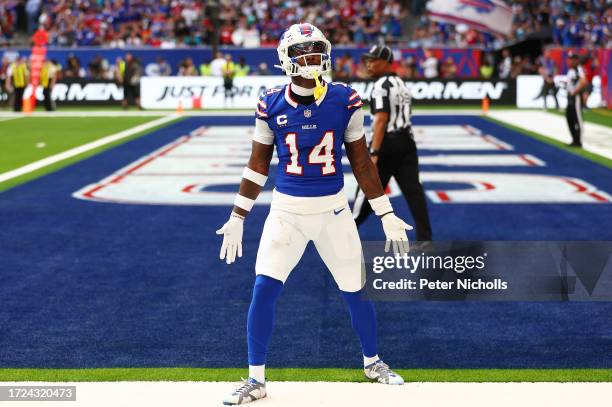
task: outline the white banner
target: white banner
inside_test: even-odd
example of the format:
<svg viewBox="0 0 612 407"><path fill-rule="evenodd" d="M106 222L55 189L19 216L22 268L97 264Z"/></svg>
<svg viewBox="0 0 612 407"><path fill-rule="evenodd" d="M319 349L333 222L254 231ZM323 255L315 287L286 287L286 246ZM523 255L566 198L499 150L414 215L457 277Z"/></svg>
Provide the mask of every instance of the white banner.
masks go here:
<svg viewBox="0 0 612 407"><path fill-rule="evenodd" d="M142 77L140 86L141 90L141 106L146 109L177 109L181 103L183 109L218 108L240 108L255 109L259 94L266 89L285 84L289 82L289 76L260 76L238 77L233 80L233 97L226 97L223 78L219 77L188 77L182 76L180 77Z"/></svg>
<svg viewBox="0 0 612 407"><path fill-rule="evenodd" d="M432 19L457 24L465 24L478 30L488 32L493 32L505 35L510 35L512 27L512 10L504 1L500 0L430 0L427 5L429 14Z"/></svg>
<svg viewBox="0 0 612 407"><path fill-rule="evenodd" d="M545 108L544 99L541 94L543 83L543 78L538 75L519 75L517 78L517 107L522 108ZM593 77L593 90L587 100L587 108L597 108L602 106L601 84L601 80L599 76ZM567 104L566 77L563 75L558 75L554 77L554 81L557 88L556 96L560 108L565 108ZM556 106L554 98L551 93L546 100L546 106L549 108L555 108Z"/></svg>

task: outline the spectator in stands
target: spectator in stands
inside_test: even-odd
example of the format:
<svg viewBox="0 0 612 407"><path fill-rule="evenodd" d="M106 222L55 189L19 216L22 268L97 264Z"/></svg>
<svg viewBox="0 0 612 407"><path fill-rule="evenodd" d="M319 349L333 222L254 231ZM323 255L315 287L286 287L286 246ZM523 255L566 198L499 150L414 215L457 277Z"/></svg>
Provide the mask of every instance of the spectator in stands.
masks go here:
<svg viewBox="0 0 612 407"><path fill-rule="evenodd" d="M244 37L243 48L257 48L261 45L260 38L260 33L255 24L251 22L251 24L247 26L247 29L244 34L245 38Z"/></svg>
<svg viewBox="0 0 612 407"><path fill-rule="evenodd" d="M27 32L30 37L36 29L38 25L38 18L40 13L41 5L41 0L27 0L26 2L25 9L27 17Z"/></svg>
<svg viewBox="0 0 612 407"><path fill-rule="evenodd" d="M434 56L432 52L428 50L424 50L424 58L421 64L423 70L423 74L426 79L432 79L438 77L438 59Z"/></svg>
<svg viewBox="0 0 612 407"><path fill-rule="evenodd" d="M349 53L345 53L342 57L336 58L336 64L335 69L333 73L334 78L338 78L340 80L344 80L356 77L355 76L355 64L353 59Z"/></svg>
<svg viewBox="0 0 612 407"><path fill-rule="evenodd" d="M222 53L218 51L217 53L216 51L215 57L210 64L210 72L211 76L223 77L223 67L225 66L226 62L226 61Z"/></svg>
<svg viewBox="0 0 612 407"><path fill-rule="evenodd" d="M3 7L0 7L0 45L9 45L12 41L15 29L16 13L15 8L16 4L11 2L3 4Z"/></svg>
<svg viewBox="0 0 612 407"><path fill-rule="evenodd" d="M238 27L231 33L231 41L233 45L239 47L243 47L246 39L247 26L246 19L240 19L242 20L238 23Z"/></svg>
<svg viewBox="0 0 612 407"><path fill-rule="evenodd" d="M131 47L138 47L143 45L143 41L140 36L140 33L135 30L131 30L129 36L126 41L126 45L127 45Z"/></svg>
<svg viewBox="0 0 612 407"><path fill-rule="evenodd" d="M262 76L271 75L271 73L266 62L261 62L258 66L257 70L256 70L255 74L258 75Z"/></svg>
<svg viewBox="0 0 612 407"><path fill-rule="evenodd" d="M502 58L498 66L498 75L500 79L508 79L510 76L512 68L512 61L510 52L507 48L502 51Z"/></svg>
<svg viewBox="0 0 612 407"><path fill-rule="evenodd" d="M145 69L145 74L148 76L152 76L156 77L161 76L168 76L172 75L172 69L170 65L163 57L159 56L156 58L156 62L148 64Z"/></svg>
<svg viewBox="0 0 612 407"><path fill-rule="evenodd" d="M186 58L181 62L178 73L179 76L198 76L198 72L191 58Z"/></svg>
<svg viewBox="0 0 612 407"><path fill-rule="evenodd" d="M83 78L87 75L85 69L81 67L80 61L75 54L70 54L68 57L66 67L63 72L64 77L69 78Z"/></svg>
<svg viewBox="0 0 612 407"><path fill-rule="evenodd" d="M97 56L93 59L92 59L88 65L89 74L88 76L89 78L99 80L107 78L108 62L100 56Z"/></svg>
<svg viewBox="0 0 612 407"><path fill-rule="evenodd" d="M447 79L456 78L457 76L457 67L452 57L448 56L450 57L447 57L442 65L440 70L440 74L441 78Z"/></svg>
<svg viewBox="0 0 612 407"><path fill-rule="evenodd" d="M515 78L522 73L523 67L523 58L519 55L515 55L512 61L510 76L511 78Z"/></svg>
<svg viewBox="0 0 612 407"><path fill-rule="evenodd" d="M520 75L527 74L537 74L537 68L532 62L529 56L524 56L516 55L513 59L510 76L511 78L515 78Z"/></svg>
<svg viewBox="0 0 612 407"><path fill-rule="evenodd" d="M124 98L122 102L123 109L127 109L130 104L133 104L139 108L140 108L140 81L142 74L140 63L130 52L125 55L125 67L123 73L122 81L124 93Z"/></svg>
<svg viewBox="0 0 612 407"><path fill-rule="evenodd" d="M356 69L355 74L357 78L362 79L367 79L371 77L371 76L365 65L364 61L362 61L357 65Z"/></svg>
<svg viewBox="0 0 612 407"><path fill-rule="evenodd" d="M233 23L232 25L231 21L227 21L222 25L221 30L219 36L219 41L221 45L232 45Z"/></svg>
<svg viewBox="0 0 612 407"><path fill-rule="evenodd" d="M246 0L225 0L221 2L204 2L189 0L94 1L4 0L0 9L0 43L10 41L16 29L17 9L25 4L32 17L40 15L37 24L45 24L52 35L52 45L66 46L94 44L124 46L125 42L167 48L186 45L211 44L215 28L213 21L220 20L220 43L251 48L276 45L283 28L300 21L314 22L325 31L334 44L362 44L380 41L409 40L412 47L453 46L480 46L498 49L504 42L525 40L530 33L553 27L554 43L567 46L607 46L611 40L610 29L610 9L607 1L545 0L538 2L523 0L507 0L513 11L512 33L506 38L472 29L463 24L457 25L433 21L414 6L412 2L368 0L343 1L339 3L329 0L315 2ZM406 24L408 13L416 18L416 26ZM31 26L36 25L36 18L32 18Z"/></svg>
<svg viewBox="0 0 612 407"><path fill-rule="evenodd" d="M415 79L418 77L418 73L415 60L413 56L408 56L407 58L400 62L398 66L395 71L397 75L404 79Z"/></svg>

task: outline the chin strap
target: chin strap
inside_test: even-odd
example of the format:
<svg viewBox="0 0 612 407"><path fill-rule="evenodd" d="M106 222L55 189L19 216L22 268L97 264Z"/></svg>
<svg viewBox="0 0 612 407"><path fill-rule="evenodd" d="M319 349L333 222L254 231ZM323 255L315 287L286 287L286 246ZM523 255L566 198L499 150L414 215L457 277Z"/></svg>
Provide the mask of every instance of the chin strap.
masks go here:
<svg viewBox="0 0 612 407"><path fill-rule="evenodd" d="M325 86L322 85L319 80L318 74L315 74L314 76L315 84L316 84L314 92L314 96L315 100L318 100L323 94L325 90Z"/></svg>

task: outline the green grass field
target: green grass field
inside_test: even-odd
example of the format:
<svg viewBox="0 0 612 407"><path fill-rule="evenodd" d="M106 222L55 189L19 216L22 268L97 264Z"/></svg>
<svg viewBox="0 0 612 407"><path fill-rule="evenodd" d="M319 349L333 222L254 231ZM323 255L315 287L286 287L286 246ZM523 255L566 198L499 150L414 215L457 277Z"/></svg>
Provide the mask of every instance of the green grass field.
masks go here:
<svg viewBox="0 0 612 407"><path fill-rule="evenodd" d="M36 161L107 136L159 118L157 115L149 117L26 117L8 120L0 121L0 150L2 154L0 158L0 173L12 170ZM156 127L54 164L33 172L0 183L0 191L10 188L66 166L73 163L153 131L159 127Z"/></svg>
<svg viewBox="0 0 612 407"><path fill-rule="evenodd" d="M0 369L0 381L37 381L60 382L72 381L79 382L112 381L237 381L248 374L247 369L237 368L104 368L100 369ZM407 382L608 382L612 381L612 369L398 369L397 372L402 375ZM265 370L267 379L273 381L297 381L312 382L316 381L339 382L366 382L361 369L340 369L270 368Z"/></svg>

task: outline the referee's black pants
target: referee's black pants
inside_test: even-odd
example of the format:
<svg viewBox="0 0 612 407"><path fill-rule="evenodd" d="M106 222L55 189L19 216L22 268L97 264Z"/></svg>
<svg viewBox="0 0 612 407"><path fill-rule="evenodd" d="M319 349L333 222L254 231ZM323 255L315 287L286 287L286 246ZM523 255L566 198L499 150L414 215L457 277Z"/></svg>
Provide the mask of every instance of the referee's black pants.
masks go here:
<svg viewBox="0 0 612 407"><path fill-rule="evenodd" d="M568 103L566 109L566 118L568 125L572 138L572 145L581 146L582 144L581 137L582 139L582 103L581 96L582 95L578 94L574 96L568 95Z"/></svg>
<svg viewBox="0 0 612 407"><path fill-rule="evenodd" d="M377 164L378 172L382 185L386 188L392 175L395 178L405 198L415 222L417 240L422 241L428 241L432 240L432 233L424 191L419 179L418 157L415 144L415 147L408 152L380 154ZM358 226L365 221L372 211L372 209L363 192L359 188L353 210L355 220Z"/></svg>

